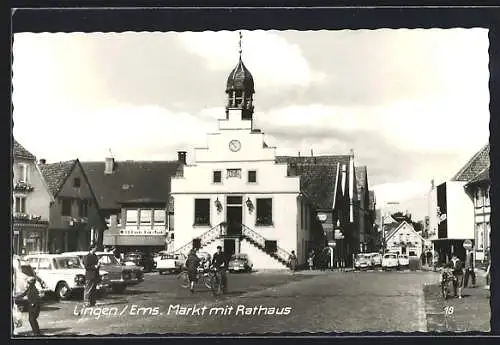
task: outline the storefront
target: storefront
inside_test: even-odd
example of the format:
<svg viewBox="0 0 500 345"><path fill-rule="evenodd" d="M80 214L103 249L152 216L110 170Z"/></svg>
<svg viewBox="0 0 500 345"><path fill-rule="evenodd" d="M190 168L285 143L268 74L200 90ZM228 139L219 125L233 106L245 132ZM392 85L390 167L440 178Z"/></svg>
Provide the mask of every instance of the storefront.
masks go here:
<svg viewBox="0 0 500 345"><path fill-rule="evenodd" d="M15 254L28 254L47 251L47 234L48 222L44 221L30 221L15 221L13 228L13 248Z"/></svg>

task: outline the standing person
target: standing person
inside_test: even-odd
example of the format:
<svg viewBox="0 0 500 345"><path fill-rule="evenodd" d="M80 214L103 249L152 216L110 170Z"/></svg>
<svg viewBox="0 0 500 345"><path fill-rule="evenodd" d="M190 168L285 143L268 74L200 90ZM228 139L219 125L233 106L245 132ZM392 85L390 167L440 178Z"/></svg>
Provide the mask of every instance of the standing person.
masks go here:
<svg viewBox="0 0 500 345"><path fill-rule="evenodd" d="M217 246L217 252L213 255L212 262L212 266L216 269L219 279L221 279L221 283L223 291L223 293L227 293L227 277L226 273L227 265L227 260L221 246Z"/></svg>
<svg viewBox="0 0 500 345"><path fill-rule="evenodd" d="M474 262L473 253L471 250L467 250L466 254L465 263L464 287L464 288L468 288L469 277L471 277L472 283L472 287L475 288L476 284L476 277L474 269Z"/></svg>
<svg viewBox="0 0 500 345"><path fill-rule="evenodd" d="M457 289L458 291L458 298L461 299L462 297L462 289L464 281L463 262L454 254L452 257L451 261L453 269L453 274L455 278L454 285L454 294L456 298L457 296Z"/></svg>
<svg viewBox="0 0 500 345"><path fill-rule="evenodd" d="M200 259L196 254L196 250L194 247L189 253L186 262L186 267L189 281L190 285L190 290L193 294L194 292L194 287L195 283L198 279L198 268L200 264Z"/></svg>
<svg viewBox="0 0 500 345"><path fill-rule="evenodd" d="M309 270L313 270L314 260L314 251L312 250L309 255L308 260L308 262Z"/></svg>
<svg viewBox="0 0 500 345"><path fill-rule="evenodd" d="M297 257L295 253L296 252L292 250L288 260L290 267L291 271L294 272L295 272L297 263Z"/></svg>
<svg viewBox="0 0 500 345"><path fill-rule="evenodd" d="M33 335L38 336L42 335L39 326L37 319L38 319L40 312L40 299L38 290L36 287L36 277L29 277L26 281L26 286L23 292L15 297L20 298L27 296L28 302L28 307L29 321L32 329Z"/></svg>
<svg viewBox="0 0 500 345"><path fill-rule="evenodd" d="M91 245L89 252L83 259L85 270L85 279L84 302L85 307L95 306L96 302L96 297L95 297L100 275L99 274L99 269L100 265L99 260L96 254L96 246Z"/></svg>

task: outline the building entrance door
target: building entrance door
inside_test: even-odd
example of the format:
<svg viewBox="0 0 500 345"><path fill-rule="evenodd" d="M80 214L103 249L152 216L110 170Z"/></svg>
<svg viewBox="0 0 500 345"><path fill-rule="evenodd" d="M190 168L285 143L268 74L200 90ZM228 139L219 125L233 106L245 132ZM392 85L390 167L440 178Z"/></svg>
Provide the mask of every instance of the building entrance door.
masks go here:
<svg viewBox="0 0 500 345"><path fill-rule="evenodd" d="M234 239L225 239L224 242L224 247L223 251L227 261L229 261L232 255L235 254L236 248L236 240Z"/></svg>
<svg viewBox="0 0 500 345"><path fill-rule="evenodd" d="M243 213L242 196L228 196L226 201L226 213L227 231L227 235L232 236L237 236L241 235L242 231L242 211Z"/></svg>

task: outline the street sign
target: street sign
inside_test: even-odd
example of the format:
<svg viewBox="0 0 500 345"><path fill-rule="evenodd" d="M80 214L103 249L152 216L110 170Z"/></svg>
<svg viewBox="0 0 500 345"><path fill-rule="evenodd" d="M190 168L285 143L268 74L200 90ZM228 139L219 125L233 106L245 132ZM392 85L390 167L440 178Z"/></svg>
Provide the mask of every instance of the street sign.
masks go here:
<svg viewBox="0 0 500 345"><path fill-rule="evenodd" d="M336 246L336 242L334 241L329 241L328 244L328 246L335 247Z"/></svg>
<svg viewBox="0 0 500 345"><path fill-rule="evenodd" d="M463 244L463 247L467 250L473 249L472 248L472 241L470 240L465 240Z"/></svg>

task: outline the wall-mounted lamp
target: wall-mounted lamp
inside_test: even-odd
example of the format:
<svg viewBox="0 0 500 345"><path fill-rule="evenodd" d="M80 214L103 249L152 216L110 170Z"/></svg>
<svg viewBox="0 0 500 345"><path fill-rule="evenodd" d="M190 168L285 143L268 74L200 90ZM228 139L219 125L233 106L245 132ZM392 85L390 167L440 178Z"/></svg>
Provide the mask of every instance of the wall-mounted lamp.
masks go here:
<svg viewBox="0 0 500 345"><path fill-rule="evenodd" d="M249 199L251 198L247 198L246 202L245 202L248 209L251 214L254 208L254 206L251 200Z"/></svg>
<svg viewBox="0 0 500 345"><path fill-rule="evenodd" d="M215 203L216 209L217 207L217 212L220 213L221 213L223 208L221 203L218 198L217 196L217 198L214 203Z"/></svg>

